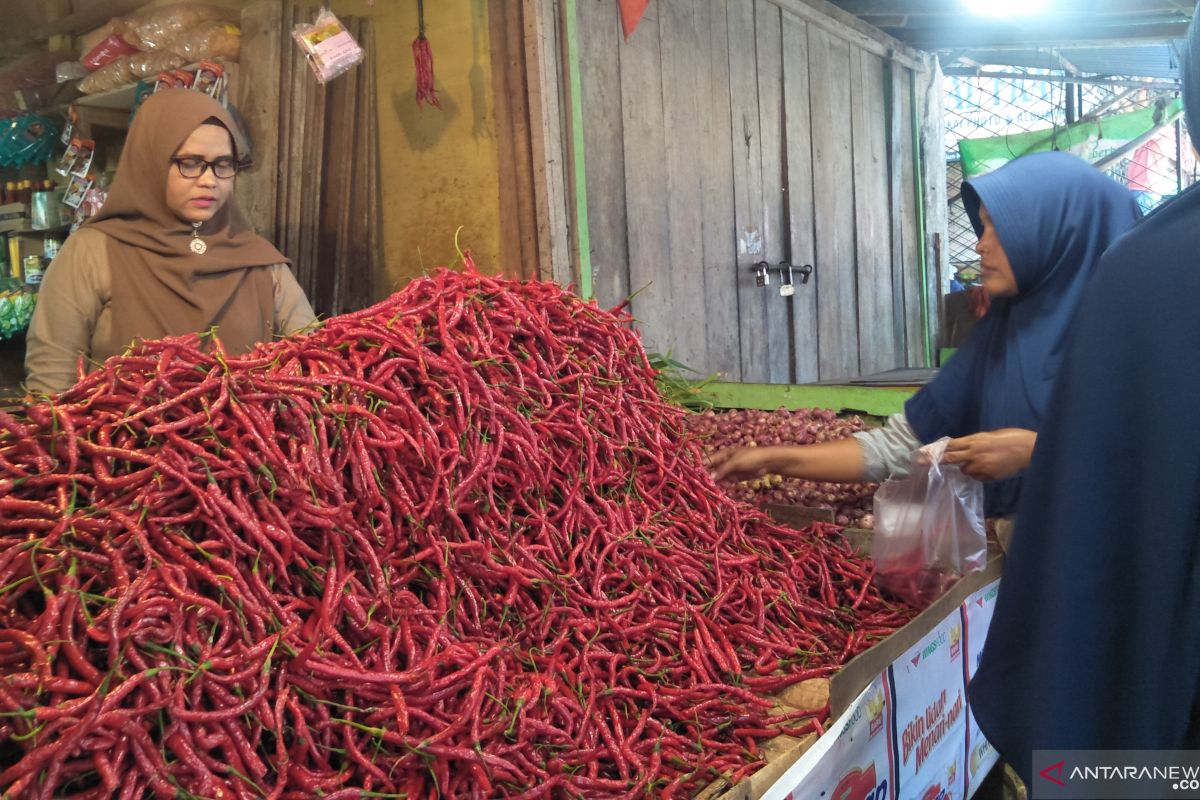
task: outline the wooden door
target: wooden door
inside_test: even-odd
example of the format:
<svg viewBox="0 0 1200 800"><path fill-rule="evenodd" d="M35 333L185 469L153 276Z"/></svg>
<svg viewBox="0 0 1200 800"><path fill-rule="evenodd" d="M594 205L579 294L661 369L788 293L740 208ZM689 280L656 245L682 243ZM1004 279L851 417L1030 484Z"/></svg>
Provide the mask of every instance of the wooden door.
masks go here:
<svg viewBox="0 0 1200 800"><path fill-rule="evenodd" d="M591 259L598 300L612 305L633 294L632 306L648 350L666 353L699 372L747 382L805 382L846 378L911 365L910 318L919 311L906 287L916 280L913 152L898 138L911 130L909 109L899 106L911 67L886 59L878 42L828 19L807 0L656 0L629 42L622 41L612 0L579 0L578 14ZM787 265L813 267L806 283L795 270L791 293L781 294L781 278ZM770 285L758 286L757 265L767 265Z"/></svg>

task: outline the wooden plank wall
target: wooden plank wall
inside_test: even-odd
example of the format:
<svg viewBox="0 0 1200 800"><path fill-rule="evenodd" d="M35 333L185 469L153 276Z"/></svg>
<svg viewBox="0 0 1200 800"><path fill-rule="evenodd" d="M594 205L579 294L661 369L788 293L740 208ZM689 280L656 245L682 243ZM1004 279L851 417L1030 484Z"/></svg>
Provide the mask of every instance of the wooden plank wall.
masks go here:
<svg viewBox="0 0 1200 800"><path fill-rule="evenodd" d="M768 317L768 293L756 286L752 266L765 259L763 206L762 141L758 103L757 64L755 53L755 7L752 0L730 0L727 6L732 144L735 234L736 240L736 272L741 360L741 381L764 382L768 380L770 356L765 328Z"/></svg>
<svg viewBox="0 0 1200 800"><path fill-rule="evenodd" d="M275 237L276 203L276 185L279 161L279 129L281 94L281 59L286 37L283 27L283 0L257 0L242 12L242 42L249 57L243 57L239 66L241 79L234 88L237 93L237 105L246 123L254 148L255 168L239 175L236 186L237 202L259 234L272 241Z"/></svg>
<svg viewBox="0 0 1200 800"><path fill-rule="evenodd" d="M895 79L898 83L899 106L902 118L899 125L899 145L901 181L899 202L892 213L898 213L901 219L900 233L903 264L903 286L906 354L908 365L924 365L924 344L920 301L922 289L919 270L920 244L917 228L915 181L917 179L913 155L913 131L911 121L911 105L913 98L910 83L912 73L908 70L898 70Z"/></svg>
<svg viewBox="0 0 1200 800"><path fill-rule="evenodd" d="M785 223L785 195L788 188L784 171L784 118L782 13L779 7L768 0L755 0L755 52L757 56L758 94L761 145L764 258L770 265L786 263L788 232ZM781 280L776 280L765 290L757 290L764 296L767 379L769 383L788 383L794 371L791 362L791 335L788 317L790 302L780 295Z"/></svg>
<svg viewBox="0 0 1200 800"><path fill-rule="evenodd" d="M814 279L817 287L819 342L819 371L822 379L859 376L855 221L853 185L854 156L851 149L850 74L851 44L815 26L811 26L809 32L810 101L813 121L813 191L816 199L815 216L817 234Z"/></svg>
<svg viewBox="0 0 1200 800"><path fill-rule="evenodd" d="M697 167L696 154L704 149L704 130L694 122L687 124L665 124L665 161L667 198L693 198L686 204L675 199L664 204L667 212L669 253L668 268L659 272L667 279L669 288L668 307L664 309L664 320L671 321L671 354L681 363L700 366L708 363L707 340L703 333L708 321L705 316L704 253L703 216L697 212L695 199L703 195L703 175ZM665 121L687 120L705 105L706 95L701 79L702 70L696 70L696 54L706 52L709 35L706 3L692 4L667 3L658 8L662 78L661 88Z"/></svg>
<svg viewBox="0 0 1200 800"><path fill-rule="evenodd" d="M703 374L718 373L729 376L740 376L742 372L740 337L731 333L739 330L738 285L742 277L736 266L733 161L719 154L733 153L732 111L730 103L728 0L696 0L695 5L704 16L699 24L708 30L708 59L695 68L701 75L702 95L690 122L702 131L701 145L709 155L697 158L695 166L701 174L700 201L704 242L703 261L704 308L692 330L703 324L708 358L707 363L691 365Z"/></svg>
<svg viewBox="0 0 1200 800"><path fill-rule="evenodd" d="M880 57L852 46L850 62L852 123L853 127L855 212L858 307L858 346L860 371L864 374L874 374L903 366L898 358L893 321L890 210L888 202L888 174L887 125L884 84L884 62Z"/></svg>
<svg viewBox="0 0 1200 800"><path fill-rule="evenodd" d="M844 378L920 363L923 345L921 326L909 79L914 59L837 20L829 20L807 0L657 0L629 42L620 39L616 6L608 0L579 0L578 14L591 251L597 300L611 306L633 294L632 309L649 349L667 352L701 372L749 382L806 382ZM777 271L768 290L756 287L753 266L760 261L816 266L809 285L798 285L791 301L780 297Z"/></svg>
<svg viewBox="0 0 1200 800"><path fill-rule="evenodd" d="M495 126L501 187L508 187L500 210L503 216L501 249L506 273L515 277L532 278L539 276L538 227L532 161L527 58L523 5L509 0L488 0L490 42L493 54L493 85Z"/></svg>
<svg viewBox="0 0 1200 800"><path fill-rule="evenodd" d="M947 250L944 240L948 229L948 211L946 162L943 156L944 140L944 97L943 76L936 56L931 54L926 57L926 68L923 74L917 74L921 146L923 154L921 179L924 183L925 230L926 258L929 265L925 290L931 311L930 334L932 342L938 340L942 286L949 269Z"/></svg>
<svg viewBox="0 0 1200 800"><path fill-rule="evenodd" d="M563 36L555 0L521 0L525 59L525 87L528 97L534 198L539 250L537 264L540 278L557 280L564 285L574 283L571 254L570 218L565 168L567 163L562 86L563 75L559 54Z"/></svg>
<svg viewBox="0 0 1200 800"><path fill-rule="evenodd" d="M889 202L891 229L891 259L892 283L893 337L897 351L897 361L906 362L908 358L908 334L905 297L905 242L903 205L905 188L903 163L908 156L903 150L904 143L902 128L908 118L902 105L902 84L907 78L907 72L904 67L893 61L886 64L885 88L887 92L889 179Z"/></svg>
<svg viewBox="0 0 1200 800"><path fill-rule="evenodd" d="M238 201L258 231L292 260L297 280L318 314L331 315L364 307L374 299L372 280L380 254L378 140L375 68L376 49L371 21L347 17L342 20L367 51L364 64L323 87L288 34L296 20L311 19L316 8L288 0L257 0L243 11L243 27L249 44L242 58L237 100L254 142L256 168L239 177Z"/></svg>
<svg viewBox="0 0 1200 800"><path fill-rule="evenodd" d="M641 329L647 350L667 352L676 341L671 291L672 243L670 237L670 198L666 152L667 131L665 122L664 75L657 17L664 12L665 4L652 4L643 18L644 35L632 37L620 50L620 83L625 140L624 179L630 286L636 297L632 309Z"/></svg>
<svg viewBox="0 0 1200 800"><path fill-rule="evenodd" d="M345 18L349 30L368 52L364 64L326 86L328 112L314 125L324 132L322 166L323 195L318 214L318 269L314 278L314 308L321 314L339 314L365 307L373 300L372 277L381 254L379 235L379 186L377 116L375 70L367 68L376 52L373 22L367 19Z"/></svg>
<svg viewBox="0 0 1200 800"><path fill-rule="evenodd" d="M620 45L621 35L618 15L614 14L610 0L578 0L578 37L582 101L587 116L584 127L587 179L587 197L594 293L603 303L611 307L630 294L629 258L626 228L624 131L622 109Z"/></svg>
<svg viewBox="0 0 1200 800"><path fill-rule="evenodd" d="M652 4L636 34L628 43L621 39L616 6L607 0L581 0L578 4L591 249L596 296L601 305L614 305L633 295L631 306L649 350L665 352L695 369L741 377L733 235L733 166L731 158L711 158L713 152L731 154L726 0Z"/></svg>
<svg viewBox="0 0 1200 800"><path fill-rule="evenodd" d="M796 266L813 265L816 260L816 242L813 176L812 125L810 111L809 50L809 24L789 13L783 13L783 59L785 118L784 132L785 140L789 251L787 260ZM798 383L813 382L819 379L819 346L817 284L811 277L807 284L801 283L801 275L796 273L796 294L792 301L792 327L794 347L792 381Z"/></svg>

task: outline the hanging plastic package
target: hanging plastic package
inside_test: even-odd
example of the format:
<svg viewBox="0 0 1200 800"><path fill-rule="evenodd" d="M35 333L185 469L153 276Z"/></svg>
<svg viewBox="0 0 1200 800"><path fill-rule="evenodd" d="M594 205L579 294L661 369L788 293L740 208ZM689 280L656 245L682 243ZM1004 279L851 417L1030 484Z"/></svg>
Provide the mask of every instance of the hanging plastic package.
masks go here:
<svg viewBox="0 0 1200 800"><path fill-rule="evenodd" d="M965 475L957 465L942 463L950 439L946 436L914 452L913 467L908 478L887 480L877 491L874 498L875 526L871 554L876 566L875 583L881 588L918 607L926 606L939 596L964 574L984 568L987 554L986 531L983 512L983 487L980 482Z"/></svg>
<svg viewBox="0 0 1200 800"><path fill-rule="evenodd" d="M293 38L302 49L318 81L323 84L351 69L363 60L364 52L362 48L337 17L328 8L322 9L313 24L297 24L293 31Z"/></svg>
<svg viewBox="0 0 1200 800"><path fill-rule="evenodd" d="M45 161L51 157L58 143L59 126L51 119L38 115L25 115L10 119L0 133L0 166L18 168L30 163Z"/></svg>

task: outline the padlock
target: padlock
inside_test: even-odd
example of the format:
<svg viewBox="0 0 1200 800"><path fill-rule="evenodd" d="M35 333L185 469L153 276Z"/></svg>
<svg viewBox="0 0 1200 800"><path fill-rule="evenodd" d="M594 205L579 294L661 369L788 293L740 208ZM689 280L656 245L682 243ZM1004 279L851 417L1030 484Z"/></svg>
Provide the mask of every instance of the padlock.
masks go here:
<svg viewBox="0 0 1200 800"><path fill-rule="evenodd" d="M792 267L788 266L781 271L781 285L779 291L781 297L790 297L795 295L795 287L793 280Z"/></svg>
<svg viewBox="0 0 1200 800"><path fill-rule="evenodd" d="M757 287L761 288L770 286L769 268L766 262L761 262L756 265L756 275L755 279Z"/></svg>

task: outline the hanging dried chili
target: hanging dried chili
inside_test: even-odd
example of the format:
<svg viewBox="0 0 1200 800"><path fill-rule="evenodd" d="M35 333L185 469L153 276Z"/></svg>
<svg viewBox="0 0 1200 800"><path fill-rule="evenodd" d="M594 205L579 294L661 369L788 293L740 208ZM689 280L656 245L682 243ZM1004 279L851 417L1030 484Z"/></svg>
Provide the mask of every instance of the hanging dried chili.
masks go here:
<svg viewBox="0 0 1200 800"><path fill-rule="evenodd" d="M417 0L419 24L419 34L412 45L416 76L416 102L420 107L424 102L436 107L440 107L440 102L436 93L433 68L433 57L430 45L426 35L423 0Z"/></svg>

